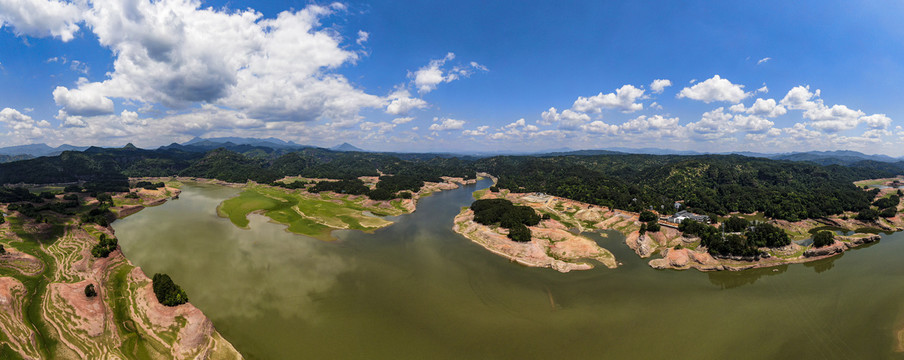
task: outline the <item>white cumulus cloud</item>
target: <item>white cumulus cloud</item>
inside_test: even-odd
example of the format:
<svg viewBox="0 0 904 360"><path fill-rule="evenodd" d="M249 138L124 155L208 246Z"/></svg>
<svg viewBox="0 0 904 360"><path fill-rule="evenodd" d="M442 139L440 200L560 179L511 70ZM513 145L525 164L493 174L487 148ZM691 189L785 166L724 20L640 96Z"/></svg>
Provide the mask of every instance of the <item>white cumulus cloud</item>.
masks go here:
<svg viewBox="0 0 904 360"><path fill-rule="evenodd" d="M652 92L658 94L663 92L666 87L672 86L672 82L670 80L666 79L655 79L650 85Z"/></svg>
<svg viewBox="0 0 904 360"><path fill-rule="evenodd" d="M704 102L709 103L717 101L724 102L737 103L751 95L743 90L744 86L732 83L728 80L720 77L719 75L715 75L714 77L698 83L690 87L686 87L680 91L677 98L687 98Z"/></svg>
<svg viewBox="0 0 904 360"><path fill-rule="evenodd" d="M72 40L79 29L79 23L83 20L82 11L76 4L64 1L48 0L0 0L0 27L11 26L17 35L25 35L39 37L50 36L57 37L66 42Z"/></svg>
<svg viewBox="0 0 904 360"><path fill-rule="evenodd" d="M390 101L386 108L386 113L393 115L405 115L410 111L414 109L422 109L428 106L427 102L419 98L411 97L409 91L402 89L394 92L387 97L391 100Z"/></svg>
<svg viewBox="0 0 904 360"><path fill-rule="evenodd" d="M560 114L555 107L552 107L548 110L543 112L541 115L542 120L540 122L541 125L548 125L557 124L560 129L567 130L576 130L582 125L590 121L591 120L590 116L584 113L573 111L569 109L562 111Z"/></svg>
<svg viewBox="0 0 904 360"><path fill-rule="evenodd" d="M53 97L56 104L62 106L69 115L88 116L107 114L114 112L114 104L112 100L102 95L103 89L96 83L92 84L83 79L79 88L71 89L62 86L58 86L53 92Z"/></svg>
<svg viewBox="0 0 904 360"><path fill-rule="evenodd" d="M463 125L465 124L465 120L459 120L448 118L442 119L435 119L436 123L432 124L429 128L429 130L434 131L440 131L457 130L462 129Z"/></svg>
<svg viewBox="0 0 904 360"><path fill-rule="evenodd" d="M624 85L613 93L604 94L601 92L597 95L589 97L579 97L573 104L572 109L579 112L601 112L602 108L611 109L617 109L626 112L632 112L644 109L643 105L634 102L644 96L644 90L635 87L631 85Z"/></svg>
<svg viewBox="0 0 904 360"><path fill-rule="evenodd" d="M874 114L872 115L861 117L861 121L867 124L867 126L873 129L886 129L890 126L892 121L889 117L884 114Z"/></svg>
<svg viewBox="0 0 904 360"><path fill-rule="evenodd" d="M455 58L455 53L449 52L444 58L431 60L428 64L414 72L409 72L408 76L413 79L413 82L419 93L426 93L435 90L438 84L443 83L448 83L463 77L469 77L475 70L480 71L488 71L487 67L472 61L466 66L460 64L448 69L444 65Z"/></svg>

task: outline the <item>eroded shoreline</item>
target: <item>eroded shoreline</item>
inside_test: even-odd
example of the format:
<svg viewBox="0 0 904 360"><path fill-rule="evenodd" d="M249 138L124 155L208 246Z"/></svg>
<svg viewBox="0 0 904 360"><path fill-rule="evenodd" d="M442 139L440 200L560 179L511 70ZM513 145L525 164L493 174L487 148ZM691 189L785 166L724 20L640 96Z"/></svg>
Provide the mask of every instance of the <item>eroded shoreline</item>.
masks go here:
<svg viewBox="0 0 904 360"><path fill-rule="evenodd" d="M25 358L125 358L137 357L215 359L237 359L243 356L216 331L209 319L191 303L170 307L161 306L151 290L151 282L141 269L130 262L118 248L105 257L95 257L91 251L101 235L114 237L113 228L59 215L49 215L57 225L37 223L4 207L4 212L15 216L0 227L5 246L11 253L0 257L0 265L15 272L2 271L0 278L0 326L10 350ZM119 218L134 214L148 206L157 206L179 195L178 185L167 178L167 186L154 190L132 188L130 198L121 193L113 197L111 211ZM97 204L98 200L82 193L78 200L86 205ZM88 298L85 289L89 285L94 285L97 296Z"/></svg>

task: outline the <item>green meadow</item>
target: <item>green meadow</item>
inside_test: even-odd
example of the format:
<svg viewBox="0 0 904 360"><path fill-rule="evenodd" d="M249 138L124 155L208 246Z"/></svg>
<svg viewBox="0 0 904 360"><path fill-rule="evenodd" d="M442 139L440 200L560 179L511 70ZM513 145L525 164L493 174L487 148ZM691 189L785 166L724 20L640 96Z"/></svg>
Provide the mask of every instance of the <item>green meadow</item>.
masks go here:
<svg viewBox="0 0 904 360"><path fill-rule="evenodd" d="M290 232L308 236L323 240L332 240L331 231L338 229L349 229L370 232L393 223L377 216L386 216L399 215L406 212L398 199L390 203L391 207L369 206L365 203L368 198L337 194L313 194L259 185L254 185L236 196L221 203L218 209L218 214L229 219L234 225L248 229L249 222L248 215L252 213L261 213L276 222L287 225Z"/></svg>

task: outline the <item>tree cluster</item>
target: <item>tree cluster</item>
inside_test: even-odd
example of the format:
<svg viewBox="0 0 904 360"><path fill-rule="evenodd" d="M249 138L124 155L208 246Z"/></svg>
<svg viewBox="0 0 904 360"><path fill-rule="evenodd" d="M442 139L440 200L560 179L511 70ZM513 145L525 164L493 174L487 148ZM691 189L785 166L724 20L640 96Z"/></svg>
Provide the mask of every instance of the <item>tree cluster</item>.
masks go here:
<svg viewBox="0 0 904 360"><path fill-rule="evenodd" d="M694 212L722 216L732 212L762 212L768 217L796 221L807 218L815 218L868 208L878 190L863 191L852 184L856 180L873 177L882 177L901 170L857 164L850 166L822 166L814 164L725 155L686 156L671 155L665 156L619 154L611 155L528 157L503 156L478 160L476 169L498 175L498 186L518 192L541 192L589 203L633 211L653 208L663 213L674 212L674 201L684 200L686 208Z"/></svg>
<svg viewBox="0 0 904 360"><path fill-rule="evenodd" d="M139 188L143 188L149 190L155 190L162 187L166 187L164 182L158 182L154 183L147 181L138 181L135 186L135 187Z"/></svg>
<svg viewBox="0 0 904 360"><path fill-rule="evenodd" d="M855 219L860 221L869 222L877 220L879 216L879 212L877 210L870 208L865 208L858 212Z"/></svg>
<svg viewBox="0 0 904 360"><path fill-rule="evenodd" d="M735 216L731 216L722 223L722 226L725 232L745 232L750 224L748 220Z"/></svg>
<svg viewBox="0 0 904 360"><path fill-rule="evenodd" d="M171 278L166 274L157 273L153 277L153 290L158 301L162 304L169 307L180 305L188 302L188 298L184 290L173 282Z"/></svg>
<svg viewBox="0 0 904 360"><path fill-rule="evenodd" d="M110 211L107 206L103 206L96 207L90 210L82 215L81 220L84 223L93 223L97 224L101 226L108 226L112 220L113 220L117 217Z"/></svg>
<svg viewBox="0 0 904 360"><path fill-rule="evenodd" d="M505 199L483 199L473 202L470 208L474 213L474 221L484 225L492 225L496 224L509 230L508 237L514 241L527 242L531 240L531 234L530 229L526 226L533 226L539 224L541 218L531 207L515 205L510 201Z"/></svg>
<svg viewBox="0 0 904 360"><path fill-rule="evenodd" d="M830 245L834 243L834 233L830 231L818 231L813 237L813 247L818 248Z"/></svg>
<svg viewBox="0 0 904 360"><path fill-rule="evenodd" d="M758 248L763 247L775 248L790 245L790 237L781 229L770 224L759 224L747 230L744 235L736 234L726 234L713 226L697 222L686 218L679 226L679 230L686 234L698 236L701 240L701 245L707 247L709 253L715 256L738 256L748 258L756 258L761 255Z"/></svg>
<svg viewBox="0 0 904 360"><path fill-rule="evenodd" d="M309 182L302 180L294 180L296 181L290 183L284 182L276 182L272 183L272 185L282 187L288 189L302 189L306 188L308 184L311 184Z"/></svg>
<svg viewBox="0 0 904 360"><path fill-rule="evenodd" d="M756 247L765 247L774 248L786 246L790 244L791 240L787 233L780 228L768 223L763 223L755 226L746 232L747 239L751 241Z"/></svg>
<svg viewBox="0 0 904 360"><path fill-rule="evenodd" d="M118 246L118 240L114 237L107 237L105 233L100 235L99 243L92 248L91 252L94 257L99 258L104 258L108 257L110 253L116 250Z"/></svg>
<svg viewBox="0 0 904 360"><path fill-rule="evenodd" d="M94 284L88 284L85 288L85 293L86 297L90 297L89 298L97 296L97 292L96 292Z"/></svg>

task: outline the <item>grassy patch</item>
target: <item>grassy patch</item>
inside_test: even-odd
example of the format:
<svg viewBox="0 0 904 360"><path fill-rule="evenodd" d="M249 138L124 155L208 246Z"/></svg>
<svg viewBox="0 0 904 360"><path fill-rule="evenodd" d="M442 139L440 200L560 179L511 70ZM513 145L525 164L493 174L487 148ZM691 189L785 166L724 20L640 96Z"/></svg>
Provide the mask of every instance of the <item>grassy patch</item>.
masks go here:
<svg viewBox="0 0 904 360"><path fill-rule="evenodd" d="M847 229L842 227L832 226L821 226L810 229L808 232L809 234L814 235L818 232L821 231L833 231L831 232L840 231L845 232L850 231Z"/></svg>
<svg viewBox="0 0 904 360"><path fill-rule="evenodd" d="M489 190L487 189L484 189L480 190L474 191L472 195L474 199L479 199L483 197L486 193Z"/></svg>
<svg viewBox="0 0 904 360"><path fill-rule="evenodd" d="M62 236L65 230L65 226L61 224L54 224L41 231L31 231L25 229L25 221L17 217L8 217L7 219L10 224L10 227L17 236L25 241L38 244L45 244L49 245L54 243L56 239Z"/></svg>
<svg viewBox="0 0 904 360"><path fill-rule="evenodd" d="M883 179L875 179L863 180L854 182L854 186L855 185L859 187L868 186L878 186L883 185L887 182L895 179L893 178L887 178Z"/></svg>
<svg viewBox="0 0 904 360"><path fill-rule="evenodd" d="M733 214L730 216L737 216L737 217L745 219L749 221L755 221L764 222L768 221L768 220L762 212L756 212L758 213L750 214Z"/></svg>
<svg viewBox="0 0 904 360"><path fill-rule="evenodd" d="M406 212L400 202L390 203L392 207L387 208L365 205L366 198L362 197L352 200L347 195L331 196L325 193L310 195L299 192L288 192L270 187L258 186L246 190L236 197L224 201L217 210L220 216L227 217L236 225L243 228L248 226L249 221L247 217L249 213L260 211L266 216L277 222L287 225L289 231L324 240L331 240L330 232L335 229L349 229L369 232L391 224L391 222L375 216L365 215L367 211L379 215L397 215Z"/></svg>
<svg viewBox="0 0 904 360"><path fill-rule="evenodd" d="M123 354L133 358L144 359L152 359L150 348L149 340L145 339L139 331L131 318L129 309L131 305L128 276L134 267L127 265L121 265L113 271L107 286L107 291L110 297L109 302L111 305L115 324L123 338L120 349Z"/></svg>

